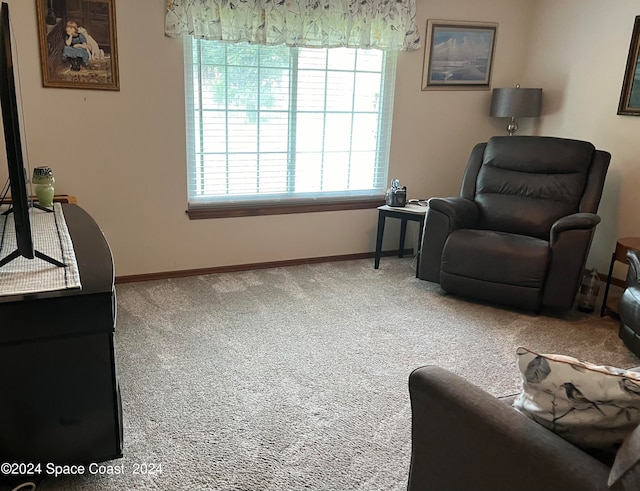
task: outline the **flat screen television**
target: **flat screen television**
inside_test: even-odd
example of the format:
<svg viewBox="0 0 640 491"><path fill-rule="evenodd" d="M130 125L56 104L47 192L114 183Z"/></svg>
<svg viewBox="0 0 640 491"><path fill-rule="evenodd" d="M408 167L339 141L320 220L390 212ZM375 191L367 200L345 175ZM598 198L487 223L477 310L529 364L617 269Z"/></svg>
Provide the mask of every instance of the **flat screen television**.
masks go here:
<svg viewBox="0 0 640 491"><path fill-rule="evenodd" d="M21 256L29 259L40 258L58 266L64 266L64 264L34 249L29 213L29 198L27 189L20 130L19 115L15 83L8 4L3 1L0 10L0 100L2 108L2 114L11 197L11 207L9 211L13 214L16 238L16 250L0 260L0 267Z"/></svg>

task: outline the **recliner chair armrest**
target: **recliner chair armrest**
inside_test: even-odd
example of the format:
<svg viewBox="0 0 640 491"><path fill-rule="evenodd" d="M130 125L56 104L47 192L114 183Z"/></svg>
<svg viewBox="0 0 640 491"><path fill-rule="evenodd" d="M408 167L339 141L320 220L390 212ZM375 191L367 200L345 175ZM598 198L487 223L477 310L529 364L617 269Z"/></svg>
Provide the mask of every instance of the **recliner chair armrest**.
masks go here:
<svg viewBox="0 0 640 491"><path fill-rule="evenodd" d="M428 202L429 209L445 214L449 218L450 224L450 232L460 228L472 228L477 222L479 215L479 211L476 203L471 200L459 197L451 197L447 198L431 198Z"/></svg>
<svg viewBox="0 0 640 491"><path fill-rule="evenodd" d="M429 366L417 369L409 377L412 412L412 452L408 491L494 491L498 490L523 491L606 491L610 468L496 398L462 378L440 367Z"/></svg>
<svg viewBox="0 0 640 491"><path fill-rule="evenodd" d="M450 233L460 228L473 228L477 222L479 215L478 207L474 201L460 197L452 197L448 198L431 198L428 202L428 207L425 219L422 243L420 247L420 259L418 267L418 278L439 283L440 279L440 270L443 247Z"/></svg>
<svg viewBox="0 0 640 491"><path fill-rule="evenodd" d="M543 305L553 308L569 309L573 306L582 276L591 242L597 225L601 220L598 215L591 213L576 213L559 219L552 225L550 235L550 246L552 250L551 259L543 293Z"/></svg>
<svg viewBox="0 0 640 491"><path fill-rule="evenodd" d="M578 230L591 229L597 226L601 220L598 215L591 213L576 213L559 219L552 225L550 240L552 246L557 239L559 234L568 230Z"/></svg>

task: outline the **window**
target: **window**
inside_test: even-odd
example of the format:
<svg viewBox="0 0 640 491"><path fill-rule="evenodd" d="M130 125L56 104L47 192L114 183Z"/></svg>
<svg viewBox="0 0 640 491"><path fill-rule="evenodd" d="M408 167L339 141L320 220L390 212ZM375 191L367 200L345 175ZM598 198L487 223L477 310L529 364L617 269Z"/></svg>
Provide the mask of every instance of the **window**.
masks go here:
<svg viewBox="0 0 640 491"><path fill-rule="evenodd" d="M383 198L387 181L396 52L342 48L322 49L223 43L186 37L185 42L189 214L193 218L315 210L319 204L345 208L354 203Z"/></svg>

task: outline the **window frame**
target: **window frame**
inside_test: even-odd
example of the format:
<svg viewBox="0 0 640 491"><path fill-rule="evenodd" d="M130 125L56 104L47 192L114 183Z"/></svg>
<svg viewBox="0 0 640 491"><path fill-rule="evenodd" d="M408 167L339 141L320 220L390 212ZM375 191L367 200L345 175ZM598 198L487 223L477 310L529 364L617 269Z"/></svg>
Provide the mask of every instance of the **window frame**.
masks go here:
<svg viewBox="0 0 640 491"><path fill-rule="evenodd" d="M381 189L375 194L357 192L350 196L336 196L310 197L286 196L281 199L240 199L229 202L192 202L188 187L191 176L191 166L196 164L195 139L198 135L189 131L189 121L193 121L195 112L194 104L190 104L189 99L195 97L187 70L193 71L194 64L192 44L195 39L191 36L184 36L185 86L185 103L187 159L187 214L190 219L200 219L257 216L350 210L369 209L383 205L385 201L385 190ZM382 86L390 93L382 97L380 114L385 114L392 121L393 112L397 58L396 51L385 52ZM384 173L388 177L392 125L390 120L387 131L383 132L378 139L377 146L387 145L382 158L386 159ZM349 194L348 190L340 193Z"/></svg>

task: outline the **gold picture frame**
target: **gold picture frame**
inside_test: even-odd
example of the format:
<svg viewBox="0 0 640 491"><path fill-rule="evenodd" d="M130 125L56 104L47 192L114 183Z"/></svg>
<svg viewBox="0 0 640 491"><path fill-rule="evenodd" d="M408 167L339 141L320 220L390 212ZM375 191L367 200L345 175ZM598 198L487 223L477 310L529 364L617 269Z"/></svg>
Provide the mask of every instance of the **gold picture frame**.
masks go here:
<svg viewBox="0 0 640 491"><path fill-rule="evenodd" d="M629 115L640 116L640 16L636 16L633 29L628 56L617 115Z"/></svg>
<svg viewBox="0 0 640 491"><path fill-rule="evenodd" d="M43 83L43 87L109 90L119 90L119 77L117 47L115 0L36 0L38 29Z"/></svg>
<svg viewBox="0 0 640 491"><path fill-rule="evenodd" d="M426 38L423 67L422 90L489 90L491 77L498 23L436 20L428 19L427 24Z"/></svg>

